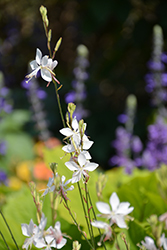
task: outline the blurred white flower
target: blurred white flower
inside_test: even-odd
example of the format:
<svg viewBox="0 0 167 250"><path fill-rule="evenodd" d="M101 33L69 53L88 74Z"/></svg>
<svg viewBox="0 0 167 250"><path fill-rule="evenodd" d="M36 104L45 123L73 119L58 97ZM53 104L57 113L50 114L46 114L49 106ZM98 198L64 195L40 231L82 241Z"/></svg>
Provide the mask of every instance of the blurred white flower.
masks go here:
<svg viewBox="0 0 167 250"><path fill-rule="evenodd" d="M103 241L105 242L106 240L110 239L112 235L111 227L112 226L104 222L100 221L95 221L90 223L95 227L102 229L106 230L105 231L104 233L105 237ZM100 241L104 238L102 236L102 239Z"/></svg>
<svg viewBox="0 0 167 250"><path fill-rule="evenodd" d="M110 197L109 201L111 206L112 210L111 210L109 205L107 203L103 202L97 202L96 204L97 208L102 214L98 216L100 216L109 219L111 224L114 223L116 223L118 227L123 228L127 228L127 226L124 219L125 216L133 211L134 207L130 207L129 208L130 204L129 202L121 202L120 204L120 201L116 193L114 192Z"/></svg>
<svg viewBox="0 0 167 250"><path fill-rule="evenodd" d="M67 196L67 191L71 191L75 188L74 187L72 184L70 187L68 186L72 179L70 179L65 182L66 177L63 175L61 179L60 186L60 191L63 197L67 200L68 199Z"/></svg>
<svg viewBox="0 0 167 250"><path fill-rule="evenodd" d="M41 195L44 196L48 193L51 192L53 192L55 189L55 185L53 185L54 183L54 177L51 178L50 176L49 179L47 186L48 188L40 190L40 191L44 191L45 192Z"/></svg>
<svg viewBox="0 0 167 250"><path fill-rule="evenodd" d="M34 242L40 238L42 238L44 229L46 225L47 219L43 213L41 219L39 226L35 225L32 219L30 221L29 225L27 224L21 224L21 227L23 235L30 237L26 239L22 247L23 249L25 248L27 250L29 247L29 245L31 249L33 243L34 244L36 243Z"/></svg>
<svg viewBox="0 0 167 250"><path fill-rule="evenodd" d="M142 245L148 250L158 250L155 245L154 240L150 237L147 236L143 239L145 239L145 243L144 241L141 241Z"/></svg>
<svg viewBox="0 0 167 250"><path fill-rule="evenodd" d="M36 239L34 245L38 248L42 248L46 247L45 250L51 250L53 246L53 248L60 249L66 244L67 240L64 238L63 237L60 227L60 223L59 221L55 224L54 228L51 226L49 227L45 233L45 237L40 239L41 238Z"/></svg>

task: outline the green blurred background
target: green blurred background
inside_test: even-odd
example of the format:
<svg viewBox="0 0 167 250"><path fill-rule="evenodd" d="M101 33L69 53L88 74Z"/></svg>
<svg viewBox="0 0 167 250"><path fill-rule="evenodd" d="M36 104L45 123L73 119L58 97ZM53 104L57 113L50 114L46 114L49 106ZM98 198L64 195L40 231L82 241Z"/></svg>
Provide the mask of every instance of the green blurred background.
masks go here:
<svg viewBox="0 0 167 250"><path fill-rule="evenodd" d="M20 85L28 71L28 62L35 58L36 47L40 49L44 54L48 54L45 34L39 9L42 4L48 9L48 16L52 33L52 49L59 38L62 37L62 43L56 57L59 63L56 69L56 76L63 86L59 92L64 112L66 111L66 105L64 101L64 97L67 92L71 90L71 83L74 77L72 73L76 56L76 49L79 44L85 44L89 50L89 57L90 65L88 69L89 78L86 82L86 86L88 94L87 98L84 104L86 109L90 110L90 116L85 119L88 124L88 134L95 143L91 150L93 161L97 162L105 169L109 168L108 160L114 152L110 145L115 136L115 130L118 125L117 116L124 112L126 97L130 94L136 94L138 105L134 132L141 137L142 141L145 142L147 129L146 129L152 109L150 105L150 97L145 91L145 86L144 77L148 70L146 65L151 56L152 50L152 32L154 24L158 24L162 27L164 34L164 51L166 50L167 22L167 1L149 0L107 0L103 1L91 0L67 0L46 0L42 1L38 0L0 0L0 70L4 73L6 85L12 89L12 96L14 100L14 108L21 109L29 109L30 105L24 89ZM53 85L52 84L46 89L46 82L39 78L40 86L48 93L48 97L43 101L49 124L49 129L55 137L62 139L59 130L62 126ZM35 138L36 133L32 122L29 122L24 129Z"/></svg>

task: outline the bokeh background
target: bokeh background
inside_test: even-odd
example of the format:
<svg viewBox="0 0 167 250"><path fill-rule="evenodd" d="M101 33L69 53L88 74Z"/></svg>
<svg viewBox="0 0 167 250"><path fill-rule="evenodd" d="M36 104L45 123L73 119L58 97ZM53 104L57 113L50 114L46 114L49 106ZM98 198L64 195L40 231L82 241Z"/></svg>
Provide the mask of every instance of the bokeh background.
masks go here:
<svg viewBox="0 0 167 250"><path fill-rule="evenodd" d="M153 25L158 24L163 28L164 42L164 51L166 51L167 27L167 19L166 15L167 5L167 1L149 0L107 0L103 1L89 0L67 0L47 0L42 1L38 0L0 0L0 69L4 74L6 86L12 90L12 96L14 103L14 109L29 109L30 106L26 92L21 86L23 80L28 71L28 62L34 59L37 47L44 53L42 54L48 54L45 34L39 9L42 4L47 8L50 27L52 30L52 49L59 38L62 37L62 44L55 57L59 63L56 69L56 73L57 77L63 86L59 92L64 113L66 112L66 105L64 101L65 94L71 90L71 83L74 77L73 70L76 57L76 49L79 44L85 44L89 51L89 60L90 64L87 70L89 74L89 79L85 82L87 91L87 97L84 103L85 108L90 111L90 115L84 120L88 123L88 134L95 143L91 150L94 162L98 162L102 168L106 169L110 168L108 161L114 152L111 146L111 142L115 137L115 130L118 125L117 116L125 111L125 98L130 94L136 95L138 104L134 130L136 135L139 135L144 144L147 134L146 128L152 109L150 105L150 98L145 89L144 75L148 72L147 63L151 57L152 51L152 41ZM54 88L52 84L46 90L46 82L39 78L40 87L47 92L47 97L43 102L48 123L48 128L53 136L62 140L59 130L62 126L57 104ZM37 132L31 119L23 129L34 138L37 138Z"/></svg>

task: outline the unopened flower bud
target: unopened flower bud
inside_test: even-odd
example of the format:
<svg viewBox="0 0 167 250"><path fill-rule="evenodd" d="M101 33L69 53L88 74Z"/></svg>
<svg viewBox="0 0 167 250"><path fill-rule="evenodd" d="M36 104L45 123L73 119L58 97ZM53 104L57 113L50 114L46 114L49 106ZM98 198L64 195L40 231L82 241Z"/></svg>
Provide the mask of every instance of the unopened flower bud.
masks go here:
<svg viewBox="0 0 167 250"><path fill-rule="evenodd" d="M81 246L81 243L80 245L78 241L74 241L73 244L73 250L80 250Z"/></svg>

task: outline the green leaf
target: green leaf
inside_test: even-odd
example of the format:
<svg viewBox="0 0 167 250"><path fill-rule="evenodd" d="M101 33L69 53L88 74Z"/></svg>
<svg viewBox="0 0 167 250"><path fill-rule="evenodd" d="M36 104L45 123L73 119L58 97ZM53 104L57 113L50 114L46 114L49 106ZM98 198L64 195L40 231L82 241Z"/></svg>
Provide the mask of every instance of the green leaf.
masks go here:
<svg viewBox="0 0 167 250"><path fill-rule="evenodd" d="M13 112L5 116L1 122L0 127L0 133L5 134L11 132L19 132L23 125L30 120L30 113L29 111L21 110L14 110Z"/></svg>
<svg viewBox="0 0 167 250"><path fill-rule="evenodd" d="M5 157L5 163L7 166L11 166L11 164L26 160L30 160L34 158L33 145L33 141L30 136L29 136L25 133L22 132L18 133L9 133L4 135L3 137L4 139L7 143L7 151Z"/></svg>
<svg viewBox="0 0 167 250"><path fill-rule="evenodd" d="M130 238L134 245L137 245L135 244L142 242L140 241L144 240L145 235L146 237L146 232L148 228L148 224L149 223L145 222L140 223L139 221L135 220L129 223L129 229L128 231Z"/></svg>
<svg viewBox="0 0 167 250"><path fill-rule="evenodd" d="M26 237L22 235L21 227L21 223L25 223L29 224L31 217L35 223L36 221L36 209L31 196L30 191L25 185L20 191L13 193L8 197L7 202L3 207L3 215L4 215L18 245L21 246L24 242L25 238ZM16 249L16 247L14 247L14 243L8 230L2 218L2 216L0 216L0 220L1 230L9 246L10 246L14 249Z"/></svg>

